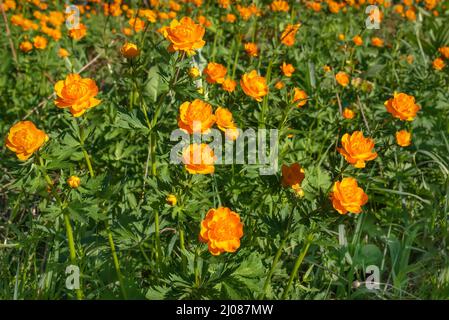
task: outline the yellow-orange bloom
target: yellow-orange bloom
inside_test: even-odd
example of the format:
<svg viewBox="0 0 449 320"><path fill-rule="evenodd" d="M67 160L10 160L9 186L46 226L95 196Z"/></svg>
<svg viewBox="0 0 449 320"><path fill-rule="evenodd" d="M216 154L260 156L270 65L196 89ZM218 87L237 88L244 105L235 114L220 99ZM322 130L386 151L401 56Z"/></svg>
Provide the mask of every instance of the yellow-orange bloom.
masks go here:
<svg viewBox="0 0 449 320"><path fill-rule="evenodd" d="M301 184L305 177L305 172L303 168L297 163L295 163L290 166L284 165L283 164L281 169L282 173L282 185L285 187L291 187L297 194L301 196L304 194L301 187Z"/></svg>
<svg viewBox="0 0 449 320"><path fill-rule="evenodd" d="M385 102L384 105L386 106L387 112L391 113L394 117L399 119L403 121L411 121L415 118L417 113L420 109L420 106L415 103L415 99L413 96L402 93L394 93L394 96Z"/></svg>
<svg viewBox="0 0 449 320"><path fill-rule="evenodd" d="M215 116L213 115L212 106L204 101L197 99L191 102L184 102L180 107L179 113L178 124L180 128L185 130L191 134L195 132L206 132L212 127L215 122Z"/></svg>
<svg viewBox="0 0 449 320"><path fill-rule="evenodd" d="M346 119L353 119L355 115L354 111L348 108L345 108L343 111L343 117Z"/></svg>
<svg viewBox="0 0 449 320"><path fill-rule="evenodd" d="M216 122L216 123L220 130L225 131L228 129L236 128L236 126L234 122L232 113L226 108L220 107L218 107L215 112Z"/></svg>
<svg viewBox="0 0 449 320"><path fill-rule="evenodd" d="M70 176L68 180L67 179L67 184L73 189L75 189L79 187L81 183L81 179L79 177L75 176Z"/></svg>
<svg viewBox="0 0 449 320"><path fill-rule="evenodd" d="M195 67L192 67L190 68L188 73L191 78L198 78L200 75L201 74L199 69Z"/></svg>
<svg viewBox="0 0 449 320"><path fill-rule="evenodd" d="M47 142L49 138L45 132L39 129L30 121L20 121L11 127L8 134L6 138L6 147L12 151L15 152L18 159L23 161L26 160L46 142Z"/></svg>
<svg viewBox="0 0 449 320"><path fill-rule="evenodd" d="M26 53L32 50L33 49L33 45L32 43L28 41L25 41L19 44L21 45L19 47L21 51Z"/></svg>
<svg viewBox="0 0 449 320"><path fill-rule="evenodd" d="M217 158L214 154L213 150L206 144L199 144L195 143L188 146L183 150L182 155L182 160L184 164L187 171L192 174L209 174L214 172L214 164Z"/></svg>
<svg viewBox="0 0 449 320"><path fill-rule="evenodd" d="M240 219L240 216L226 207L220 207L216 209L210 209L201 223L201 230L199 236L200 241L208 244L208 250L213 255L219 255L225 252L235 252L240 246L240 240L243 235L243 224Z"/></svg>
<svg viewBox="0 0 449 320"><path fill-rule="evenodd" d="M58 56L62 58L66 58L66 57L70 56L70 54L66 49L62 48L61 47L58 51Z"/></svg>
<svg viewBox="0 0 449 320"><path fill-rule="evenodd" d="M127 42L121 47L120 51L123 57L128 58L126 59L131 59L136 57L140 54L140 50L138 49L137 45L133 43Z"/></svg>
<svg viewBox="0 0 449 320"><path fill-rule="evenodd" d="M289 46L293 46L295 42L295 40L296 34L299 29L301 25L301 24L297 23L299 24L288 24L284 30L281 36L281 41L284 45Z"/></svg>
<svg viewBox="0 0 449 320"><path fill-rule="evenodd" d="M69 29L69 37L73 38L75 40L79 40L85 37L86 33L87 33L87 29L85 25L81 23L79 23L77 27L78 28L75 28Z"/></svg>
<svg viewBox="0 0 449 320"><path fill-rule="evenodd" d="M361 213L363 204L364 206L368 201L368 197L361 187L359 187L357 181L353 178L347 177L349 178L343 178L341 182L337 181L334 185L332 195L331 195L333 207L341 214L345 214L349 212L357 214Z"/></svg>
<svg viewBox="0 0 449 320"><path fill-rule="evenodd" d="M175 195L173 194L169 194L166 199L167 204L169 204L171 206L175 206L177 203L177 199Z"/></svg>
<svg viewBox="0 0 449 320"><path fill-rule="evenodd" d="M224 82L227 71L226 67L218 63L212 62L210 62L203 71L203 72L206 76L206 81L211 84L217 83L220 84Z"/></svg>
<svg viewBox="0 0 449 320"><path fill-rule="evenodd" d="M275 12L277 11L288 12L289 10L289 5L287 1L279 0L274 0L270 5L271 10Z"/></svg>
<svg viewBox="0 0 449 320"><path fill-rule="evenodd" d="M353 165L357 168L364 168L366 161L374 160L377 156L377 152L373 152L374 144L375 144L373 139L364 137L362 132L358 131L354 131L350 136L348 133L344 134L341 140L342 144L342 148L337 148L338 152L345 158L347 162Z"/></svg>
<svg viewBox="0 0 449 320"><path fill-rule="evenodd" d="M256 70L254 70L249 73L243 75L241 81L240 79L240 84L245 94L253 98L259 102L262 101L263 97L268 94L268 87L266 83L266 79L258 74Z"/></svg>
<svg viewBox="0 0 449 320"><path fill-rule="evenodd" d="M449 46L447 46L439 48L439 51L445 59L449 59Z"/></svg>
<svg viewBox="0 0 449 320"><path fill-rule="evenodd" d="M256 43L249 42L244 44L244 48L247 54L252 57L257 57L258 55L258 50L259 50Z"/></svg>
<svg viewBox="0 0 449 320"><path fill-rule="evenodd" d="M305 105L307 102L308 97L307 93L303 90L298 88L294 88L294 91L293 102L297 102L298 101L297 107L301 107Z"/></svg>
<svg viewBox="0 0 449 320"><path fill-rule="evenodd" d="M227 91L228 92L233 92L235 90L237 83L229 77L223 81L222 86L223 90Z"/></svg>
<svg viewBox="0 0 449 320"><path fill-rule="evenodd" d="M382 47L384 46L384 42L381 38L377 37L373 37L371 40L371 44L374 46L378 47Z"/></svg>
<svg viewBox="0 0 449 320"><path fill-rule="evenodd" d="M139 18L131 18L128 22L129 26L136 32L140 32L144 30L145 28L145 22Z"/></svg>
<svg viewBox="0 0 449 320"><path fill-rule="evenodd" d="M356 46L360 46L363 45L363 40L360 36L356 35L358 36L354 36L352 40Z"/></svg>
<svg viewBox="0 0 449 320"><path fill-rule="evenodd" d="M345 87L349 84L350 79L348 75L348 74L344 73L346 72L340 71L335 76L336 81L342 86Z"/></svg>
<svg viewBox="0 0 449 320"><path fill-rule="evenodd" d="M69 74L65 80L61 80L56 83L54 88L57 97L55 103L58 108L69 108L69 109L73 116L78 117L85 113L87 109L92 108L101 103L101 100L96 99L95 97L98 93L98 88L94 80L87 78L83 78L77 74Z"/></svg>
<svg viewBox="0 0 449 320"><path fill-rule="evenodd" d="M434 69L438 71L442 70L445 66L445 64L444 60L440 58L436 58L432 63Z"/></svg>
<svg viewBox="0 0 449 320"><path fill-rule="evenodd" d="M284 88L285 84L281 81L277 81L275 85L275 88L279 90L282 90L280 89Z"/></svg>
<svg viewBox="0 0 449 320"><path fill-rule="evenodd" d="M281 70L286 77L291 77L295 69L292 64L286 64L284 61L281 67Z"/></svg>
<svg viewBox="0 0 449 320"><path fill-rule="evenodd" d="M44 37L41 36L37 36L33 38L33 43L34 47L41 50L46 48L48 43L48 40Z"/></svg>
<svg viewBox="0 0 449 320"><path fill-rule="evenodd" d="M181 51L185 52L190 55L195 54L195 50L202 48L205 44L205 41L202 39L206 30L200 25L195 23L190 17L184 17L179 21L175 19L171 22L169 26L163 27L160 31L166 39L170 41L169 51Z"/></svg>
<svg viewBox="0 0 449 320"><path fill-rule="evenodd" d="M396 132L396 141L399 146L406 147L410 145L411 143L411 133L405 130L401 130L401 131Z"/></svg>

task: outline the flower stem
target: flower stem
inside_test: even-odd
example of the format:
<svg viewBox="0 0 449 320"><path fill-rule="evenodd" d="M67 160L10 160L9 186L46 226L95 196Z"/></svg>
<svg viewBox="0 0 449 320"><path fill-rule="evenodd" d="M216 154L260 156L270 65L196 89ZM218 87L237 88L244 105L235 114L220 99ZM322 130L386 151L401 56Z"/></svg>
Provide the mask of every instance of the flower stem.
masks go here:
<svg viewBox="0 0 449 320"><path fill-rule="evenodd" d="M309 236L303 249L301 253L298 257L296 261L292 272L289 279L287 286L284 291L281 299L286 299L286 297L291 287L293 282L297 275L298 270L302 263L305 257L312 242L313 237Z"/></svg>
<svg viewBox="0 0 449 320"><path fill-rule="evenodd" d="M122 293L124 299L127 299L127 294L126 289L124 285L123 277L121 271L120 266L113 239L112 233L109 226L109 222L108 221L106 226L107 230L108 236L108 241L110 246L113 259L114 265L119 282Z"/></svg>

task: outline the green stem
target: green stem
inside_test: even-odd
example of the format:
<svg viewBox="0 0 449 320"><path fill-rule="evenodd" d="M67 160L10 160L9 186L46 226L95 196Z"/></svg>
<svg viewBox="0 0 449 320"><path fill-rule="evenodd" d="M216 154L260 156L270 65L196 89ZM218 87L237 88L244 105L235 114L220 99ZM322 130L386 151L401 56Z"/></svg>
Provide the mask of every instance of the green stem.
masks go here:
<svg viewBox="0 0 449 320"><path fill-rule="evenodd" d="M162 256L162 253L160 243L160 230L159 219L159 215L158 211L155 211L155 236L156 254L156 259L159 266L159 262Z"/></svg>
<svg viewBox="0 0 449 320"><path fill-rule="evenodd" d="M304 258L307 253L312 241L312 237L309 237L301 253L298 257L296 261L292 272L289 279L287 286L284 291L281 299L286 299L288 293L291 287L293 282L297 275L298 270L301 265Z"/></svg>
<svg viewBox="0 0 449 320"><path fill-rule="evenodd" d="M110 231L109 223L107 223L107 225L108 241L110 246L113 259L114 265L118 279L119 280L120 286L124 299L127 299L127 294L123 279L118 258L116 251L114 242L111 230Z"/></svg>

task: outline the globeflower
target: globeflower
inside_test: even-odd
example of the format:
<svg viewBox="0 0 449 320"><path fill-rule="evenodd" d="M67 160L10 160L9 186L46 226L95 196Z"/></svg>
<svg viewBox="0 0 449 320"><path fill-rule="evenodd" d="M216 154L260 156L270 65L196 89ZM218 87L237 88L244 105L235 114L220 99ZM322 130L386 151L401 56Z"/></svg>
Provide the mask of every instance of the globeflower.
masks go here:
<svg viewBox="0 0 449 320"><path fill-rule="evenodd" d="M402 147L406 147L410 145L411 143L411 133L406 130L403 130L396 132L396 141L398 145Z"/></svg>
<svg viewBox="0 0 449 320"><path fill-rule="evenodd" d="M256 70L254 70L249 73L243 75L241 81L240 79L240 84L243 90L246 95L251 97L257 101L260 102L264 96L268 94L268 87L266 83L266 79L258 74Z"/></svg>
<svg viewBox="0 0 449 320"><path fill-rule="evenodd" d="M195 23L190 17L184 17L179 21L175 19L171 22L169 26L164 27L159 30L167 40L171 42L171 43L168 49L170 52L177 51L182 51L190 55L195 54L195 50L202 48L205 44L205 41L202 39L206 30L200 25Z"/></svg>
<svg viewBox="0 0 449 320"><path fill-rule="evenodd" d="M40 130L30 121L20 121L11 127L6 138L6 147L12 151L15 152L18 159L23 161L28 159L32 154L43 146L49 139L48 135L44 131Z"/></svg>
<svg viewBox="0 0 449 320"><path fill-rule="evenodd" d="M81 183L81 179L77 176L70 176L68 180L67 179L67 184L73 189L75 189L79 187Z"/></svg>
<svg viewBox="0 0 449 320"><path fill-rule="evenodd" d="M391 113L394 117L399 119L403 121L411 121L415 118L417 113L420 109L420 106L415 103L415 99L413 96L402 93L397 93L395 92L393 97L386 101L384 104L386 106L387 112Z"/></svg>
<svg viewBox="0 0 449 320"><path fill-rule="evenodd" d="M225 132L227 129L231 129L236 128L236 126L234 122L232 113L226 108L220 107L218 107L215 112L216 122L217 125L219 129Z"/></svg>
<svg viewBox="0 0 449 320"><path fill-rule="evenodd" d="M69 29L69 37L70 37L75 40L80 40L85 37L86 33L87 33L87 29L85 25L81 23L80 22L76 28Z"/></svg>
<svg viewBox="0 0 449 320"><path fill-rule="evenodd" d="M223 81L222 86L223 90L227 91L228 92L233 92L235 90L237 83L229 77Z"/></svg>
<svg viewBox="0 0 449 320"><path fill-rule="evenodd" d="M190 102L184 102L180 107L179 111L178 126L182 129L186 130L188 133L192 134L195 132L207 132L212 127L215 122L215 117L213 114L211 105L199 99L195 99L194 101Z"/></svg>
<svg viewBox="0 0 449 320"><path fill-rule="evenodd" d="M127 42L121 47L120 51L123 57L128 58L126 59L131 59L136 57L140 54L140 50L138 49L137 45L133 43Z"/></svg>
<svg viewBox="0 0 449 320"><path fill-rule="evenodd" d="M297 107L301 107L305 105L307 102L308 97L307 93L303 90L298 88L294 88L294 93L293 102L298 102L297 105Z"/></svg>
<svg viewBox="0 0 449 320"><path fill-rule="evenodd" d="M243 224L240 219L240 217L237 213L226 207L220 207L216 209L210 209L201 223L201 228L199 238L201 242L207 243L209 252L213 255L219 255L225 252L235 252L240 246L240 240L243 235Z"/></svg>
<svg viewBox="0 0 449 320"><path fill-rule="evenodd" d="M65 80L60 80L55 84L54 89L57 97L55 103L58 108L68 108L74 117L78 117L85 113L89 109L101 104L101 100L94 98L98 93L98 88L94 80L87 78L83 78L77 74L69 74Z"/></svg>
<svg viewBox="0 0 449 320"><path fill-rule="evenodd" d="M247 54L252 57L256 57L258 56L258 52L259 50L256 43L249 42L244 44L244 48Z"/></svg>
<svg viewBox="0 0 449 320"><path fill-rule="evenodd" d="M271 10L275 12L280 12L278 11L284 12L288 12L289 10L289 5L287 1L279 0L274 0L270 5Z"/></svg>
<svg viewBox="0 0 449 320"><path fill-rule="evenodd" d="M217 158L214 154L213 150L206 144L199 144L195 143L188 146L183 150L182 155L182 161L184 164L187 171L192 174L209 174L214 172L214 164Z"/></svg>
<svg viewBox="0 0 449 320"><path fill-rule="evenodd" d="M28 41L25 41L19 44L21 45L19 47L21 51L26 53L32 50L33 49L33 45L32 43Z"/></svg>
<svg viewBox="0 0 449 320"><path fill-rule="evenodd" d="M344 87L346 87L349 83L350 79L348 75L345 72L341 71L335 75L335 80L336 78L337 83Z"/></svg>
<svg viewBox="0 0 449 320"><path fill-rule="evenodd" d="M291 187L295 192L297 195L301 196L305 195L301 187L301 184L305 177L305 172L301 165L297 163L295 163L290 166L284 165L283 164L281 169L282 173L282 183L283 187Z"/></svg>
<svg viewBox="0 0 449 320"><path fill-rule="evenodd" d="M344 134L341 140L342 144L342 148L337 148L338 152L345 158L347 162L353 165L357 168L364 168L366 160L367 161L373 160L377 157L377 153L372 151L374 147L374 140L370 138L365 138L362 132L358 131L354 131L350 136L348 133Z"/></svg>
<svg viewBox="0 0 449 320"><path fill-rule="evenodd" d="M218 63L212 62L210 62L203 71L203 72L206 76L206 81L211 84L215 84L216 83L220 84L224 82L227 71L226 67Z"/></svg>
<svg viewBox="0 0 449 320"><path fill-rule="evenodd" d="M284 62L283 63L281 67L281 70L286 77L291 77L295 69L292 64L288 64Z"/></svg>
<svg viewBox="0 0 449 320"><path fill-rule="evenodd" d="M439 58L437 58L433 60L432 65L435 70L440 71L445 67L445 63L443 59Z"/></svg>
<svg viewBox="0 0 449 320"><path fill-rule="evenodd" d="M335 182L332 192L331 196L333 208L341 214L345 214L348 212L358 214L362 212L362 206L368 202L368 197L361 187L359 187L357 181L353 178L349 177L347 178L343 178L341 182L339 181Z"/></svg>
<svg viewBox="0 0 449 320"><path fill-rule="evenodd" d="M47 47L48 41L45 37L39 36L37 36L33 38L33 44L35 48L43 50L44 49Z"/></svg>
<svg viewBox="0 0 449 320"><path fill-rule="evenodd" d="M299 29L301 25L301 24L297 23L299 24L288 24L284 30L281 36L281 41L284 45L289 46L293 46L295 42L295 40L296 34Z"/></svg>

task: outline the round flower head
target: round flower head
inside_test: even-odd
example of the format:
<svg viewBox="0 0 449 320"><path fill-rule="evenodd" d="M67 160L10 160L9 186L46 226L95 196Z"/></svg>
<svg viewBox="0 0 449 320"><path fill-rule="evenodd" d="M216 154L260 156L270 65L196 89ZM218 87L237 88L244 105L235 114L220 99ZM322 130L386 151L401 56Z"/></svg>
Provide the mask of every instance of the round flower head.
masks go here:
<svg viewBox="0 0 449 320"><path fill-rule="evenodd" d="M415 118L417 113L421 108L415 103L415 99L413 96L402 93L394 93L394 96L385 102L384 105L386 106L387 112L391 113L394 117L399 119L403 121L411 121Z"/></svg>
<svg viewBox="0 0 449 320"><path fill-rule="evenodd" d="M245 94L253 98L259 102L262 101L263 97L268 94L268 87L266 83L266 79L263 77L258 75L257 71L254 70L249 73L243 75L241 81L240 79L240 84Z"/></svg>
<svg viewBox="0 0 449 320"><path fill-rule="evenodd" d="M203 72L206 76L206 81L211 84L217 83L220 84L224 82L227 71L226 67L218 63L210 62L203 71Z"/></svg>
<svg viewBox="0 0 449 320"><path fill-rule="evenodd" d="M187 171L192 174L209 174L214 172L214 164L217 158L214 154L213 150L206 144L191 144L183 150L182 156L182 160L184 164Z"/></svg>
<svg viewBox="0 0 449 320"><path fill-rule="evenodd" d="M160 31L167 40L171 42L169 49L170 52L177 51L181 51L185 52L189 55L195 54L195 50L202 48L205 44L205 41L202 39L206 30L200 25L195 23L190 17L184 17L180 20L173 20L169 26L163 27Z"/></svg>
<svg viewBox="0 0 449 320"><path fill-rule="evenodd" d="M211 105L199 99L195 99L194 101L190 102L185 102L180 106L179 113L178 124L180 128L185 130L191 134L195 132L208 132L215 122L215 117L213 114Z"/></svg>
<svg viewBox="0 0 449 320"><path fill-rule="evenodd" d="M128 58L126 59L131 59L136 57L140 54L140 50L138 48L136 44L127 42L121 47L120 51L123 57Z"/></svg>
<svg viewBox="0 0 449 320"><path fill-rule="evenodd" d="M405 130L401 130L401 131L396 132L396 141L398 145L402 147L406 147L410 145L411 143L411 133Z"/></svg>
<svg viewBox="0 0 449 320"><path fill-rule="evenodd" d="M73 189L75 189L79 187L81 183L81 179L77 176L70 176L68 180L67 181L68 185Z"/></svg>
<svg viewBox="0 0 449 320"><path fill-rule="evenodd" d="M349 212L357 214L362 211L362 206L368 202L368 197L365 193L362 188L358 187L357 181L354 179L349 177L347 178L343 178L341 182L337 181L334 185L331 197L333 206L340 214L345 214Z"/></svg>
<svg viewBox="0 0 449 320"><path fill-rule="evenodd" d="M346 87L349 83L350 80L348 75L344 72L340 71L335 76L335 80L336 78L337 83L344 87Z"/></svg>
<svg viewBox="0 0 449 320"><path fill-rule="evenodd" d="M365 168L365 162L375 159L377 157L377 153L372 151L374 147L374 140L370 138L365 138L362 132L358 131L354 131L350 136L348 133L344 134L341 140L342 144L342 148L336 148L342 156L343 155L346 160L357 168Z"/></svg>
<svg viewBox="0 0 449 320"><path fill-rule="evenodd" d="M303 90L298 88L294 88L294 91L293 102L298 102L297 105L297 107L301 107L305 105L307 102L308 97L307 93Z"/></svg>
<svg viewBox="0 0 449 320"><path fill-rule="evenodd" d="M240 216L236 213L225 207L220 207L216 209L210 209L201 223L201 229L199 237L200 241L208 244L209 252L213 255L219 255L225 252L235 252L240 246L240 240L243 235L243 224L240 220Z"/></svg>
<svg viewBox="0 0 449 320"><path fill-rule="evenodd" d="M286 77L291 77L295 69L292 64L288 64L284 62L283 63L281 67L281 70Z"/></svg>
<svg viewBox="0 0 449 320"><path fill-rule="evenodd" d="M28 159L33 153L43 146L43 144L49 140L49 138L45 132L39 129L30 121L20 121L11 127L6 138L6 147L12 151L15 152L18 159L23 161Z"/></svg>
<svg viewBox="0 0 449 320"><path fill-rule="evenodd" d="M95 97L98 93L98 88L94 80L87 78L83 78L77 74L69 74L65 80L58 81L54 87L57 97L55 103L58 108L68 108L74 117L78 117L85 113L86 110L94 107L101 103L101 100L96 99Z"/></svg>

